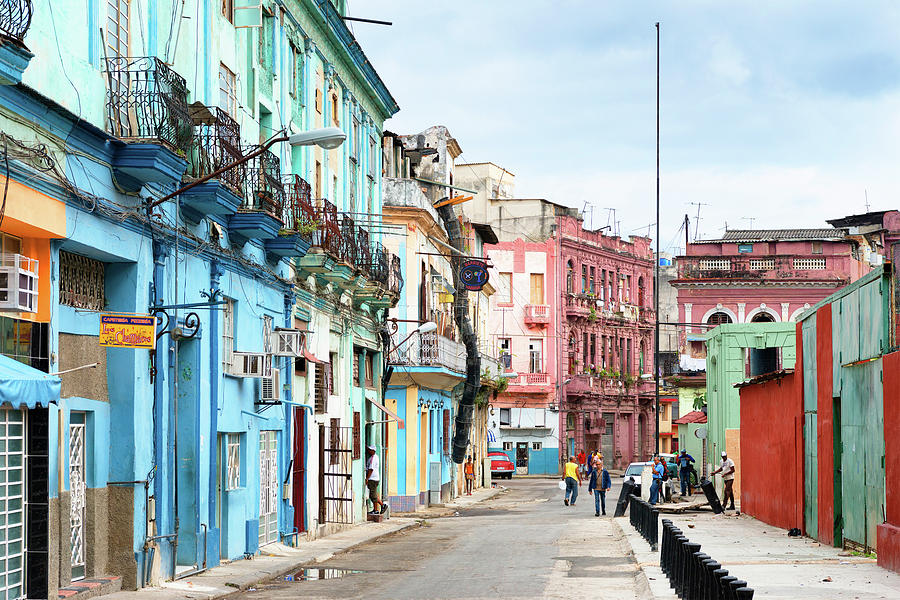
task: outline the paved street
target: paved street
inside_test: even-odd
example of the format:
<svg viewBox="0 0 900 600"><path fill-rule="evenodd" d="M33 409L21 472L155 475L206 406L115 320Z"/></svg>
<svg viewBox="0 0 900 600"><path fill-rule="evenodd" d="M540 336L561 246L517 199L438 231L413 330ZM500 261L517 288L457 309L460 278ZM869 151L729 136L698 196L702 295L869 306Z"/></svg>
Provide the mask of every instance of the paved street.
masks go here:
<svg viewBox="0 0 900 600"><path fill-rule="evenodd" d="M452 517L428 520L424 526L383 539L338 556L310 570L306 581L279 581L238 596L247 599L302 597L317 598L594 598L624 599L648 597L647 581L638 568L617 524L609 516L596 518L584 485L576 507L565 507L555 479L513 479L506 493ZM616 480L607 513L612 514L612 500L618 492Z"/></svg>

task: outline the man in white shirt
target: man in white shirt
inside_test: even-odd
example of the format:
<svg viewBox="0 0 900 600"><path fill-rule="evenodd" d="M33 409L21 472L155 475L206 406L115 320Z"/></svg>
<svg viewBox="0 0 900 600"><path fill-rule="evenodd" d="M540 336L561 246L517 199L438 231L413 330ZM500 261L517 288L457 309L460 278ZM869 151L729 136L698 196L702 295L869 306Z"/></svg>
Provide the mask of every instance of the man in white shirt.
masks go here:
<svg viewBox="0 0 900 600"><path fill-rule="evenodd" d="M378 490L380 479L380 463L377 455L375 446L369 444L366 451L367 456L366 469L366 485L369 491L369 496L373 503L373 513L383 513L387 508L385 504L381 502Z"/></svg>
<svg viewBox="0 0 900 600"><path fill-rule="evenodd" d="M724 450L721 454L721 460L720 467L716 470L712 472L713 476L721 472L724 484L723 501L723 507L731 510L735 510L733 487L735 472L735 466L734 461L727 457L727 454ZM730 507L725 507L728 502L729 496L731 501Z"/></svg>

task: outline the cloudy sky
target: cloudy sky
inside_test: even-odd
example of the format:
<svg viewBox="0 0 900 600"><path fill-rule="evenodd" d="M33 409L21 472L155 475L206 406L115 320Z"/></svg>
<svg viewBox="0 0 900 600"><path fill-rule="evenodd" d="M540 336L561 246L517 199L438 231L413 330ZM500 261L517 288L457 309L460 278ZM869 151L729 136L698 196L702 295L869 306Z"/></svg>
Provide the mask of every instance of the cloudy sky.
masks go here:
<svg viewBox="0 0 900 600"><path fill-rule="evenodd" d="M661 21L661 237L663 249L684 241L678 227L686 212L695 217L700 202L700 237L719 237L727 222L729 228L765 228L826 226L824 219L866 211L866 192L871 210L900 207L900 3L888 1L620 2L560 0L349 0L349 15L393 21L393 27L355 23L351 27L402 109L385 127L399 133L412 133L434 124L445 124L461 144L466 162L492 161L515 173L519 197L544 197L570 206L593 207L593 225L606 225L613 207L623 235L644 231L655 221L655 21Z"/></svg>

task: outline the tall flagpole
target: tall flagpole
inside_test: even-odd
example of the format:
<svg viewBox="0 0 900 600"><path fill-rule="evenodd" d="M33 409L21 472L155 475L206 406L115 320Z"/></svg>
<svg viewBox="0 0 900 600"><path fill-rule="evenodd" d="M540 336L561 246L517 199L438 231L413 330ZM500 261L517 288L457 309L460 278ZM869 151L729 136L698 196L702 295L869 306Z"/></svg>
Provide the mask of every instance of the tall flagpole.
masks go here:
<svg viewBox="0 0 900 600"><path fill-rule="evenodd" d="M656 90L656 237L656 250L654 262L654 304L655 314L654 347L655 402L656 424L656 454L660 454L660 399L659 394L660 382L659 345L660 341L659 304L660 295L659 290L659 263L660 257L659 253L660 225L660 94L659 90L660 56L660 25L658 21L655 25L657 32Z"/></svg>

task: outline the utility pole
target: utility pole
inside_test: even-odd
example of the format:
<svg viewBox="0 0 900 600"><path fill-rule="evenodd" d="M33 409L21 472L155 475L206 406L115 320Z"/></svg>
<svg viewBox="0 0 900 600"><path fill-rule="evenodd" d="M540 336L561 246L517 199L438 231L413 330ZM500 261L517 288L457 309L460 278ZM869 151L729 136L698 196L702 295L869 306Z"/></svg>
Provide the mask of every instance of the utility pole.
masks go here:
<svg viewBox="0 0 900 600"><path fill-rule="evenodd" d="M689 218L688 214L685 214L684 221L685 245L685 249L684 254L687 255L687 249L689 242Z"/></svg>
<svg viewBox="0 0 900 600"><path fill-rule="evenodd" d="M660 23L656 22L657 44L656 79L656 241L656 251L654 261L654 304L655 316L654 339L654 370L655 392L656 440L656 454L660 454L660 406L659 389L660 385L659 368L659 344L660 336L659 313L659 282L660 216L660 96L659 88L660 78Z"/></svg>

